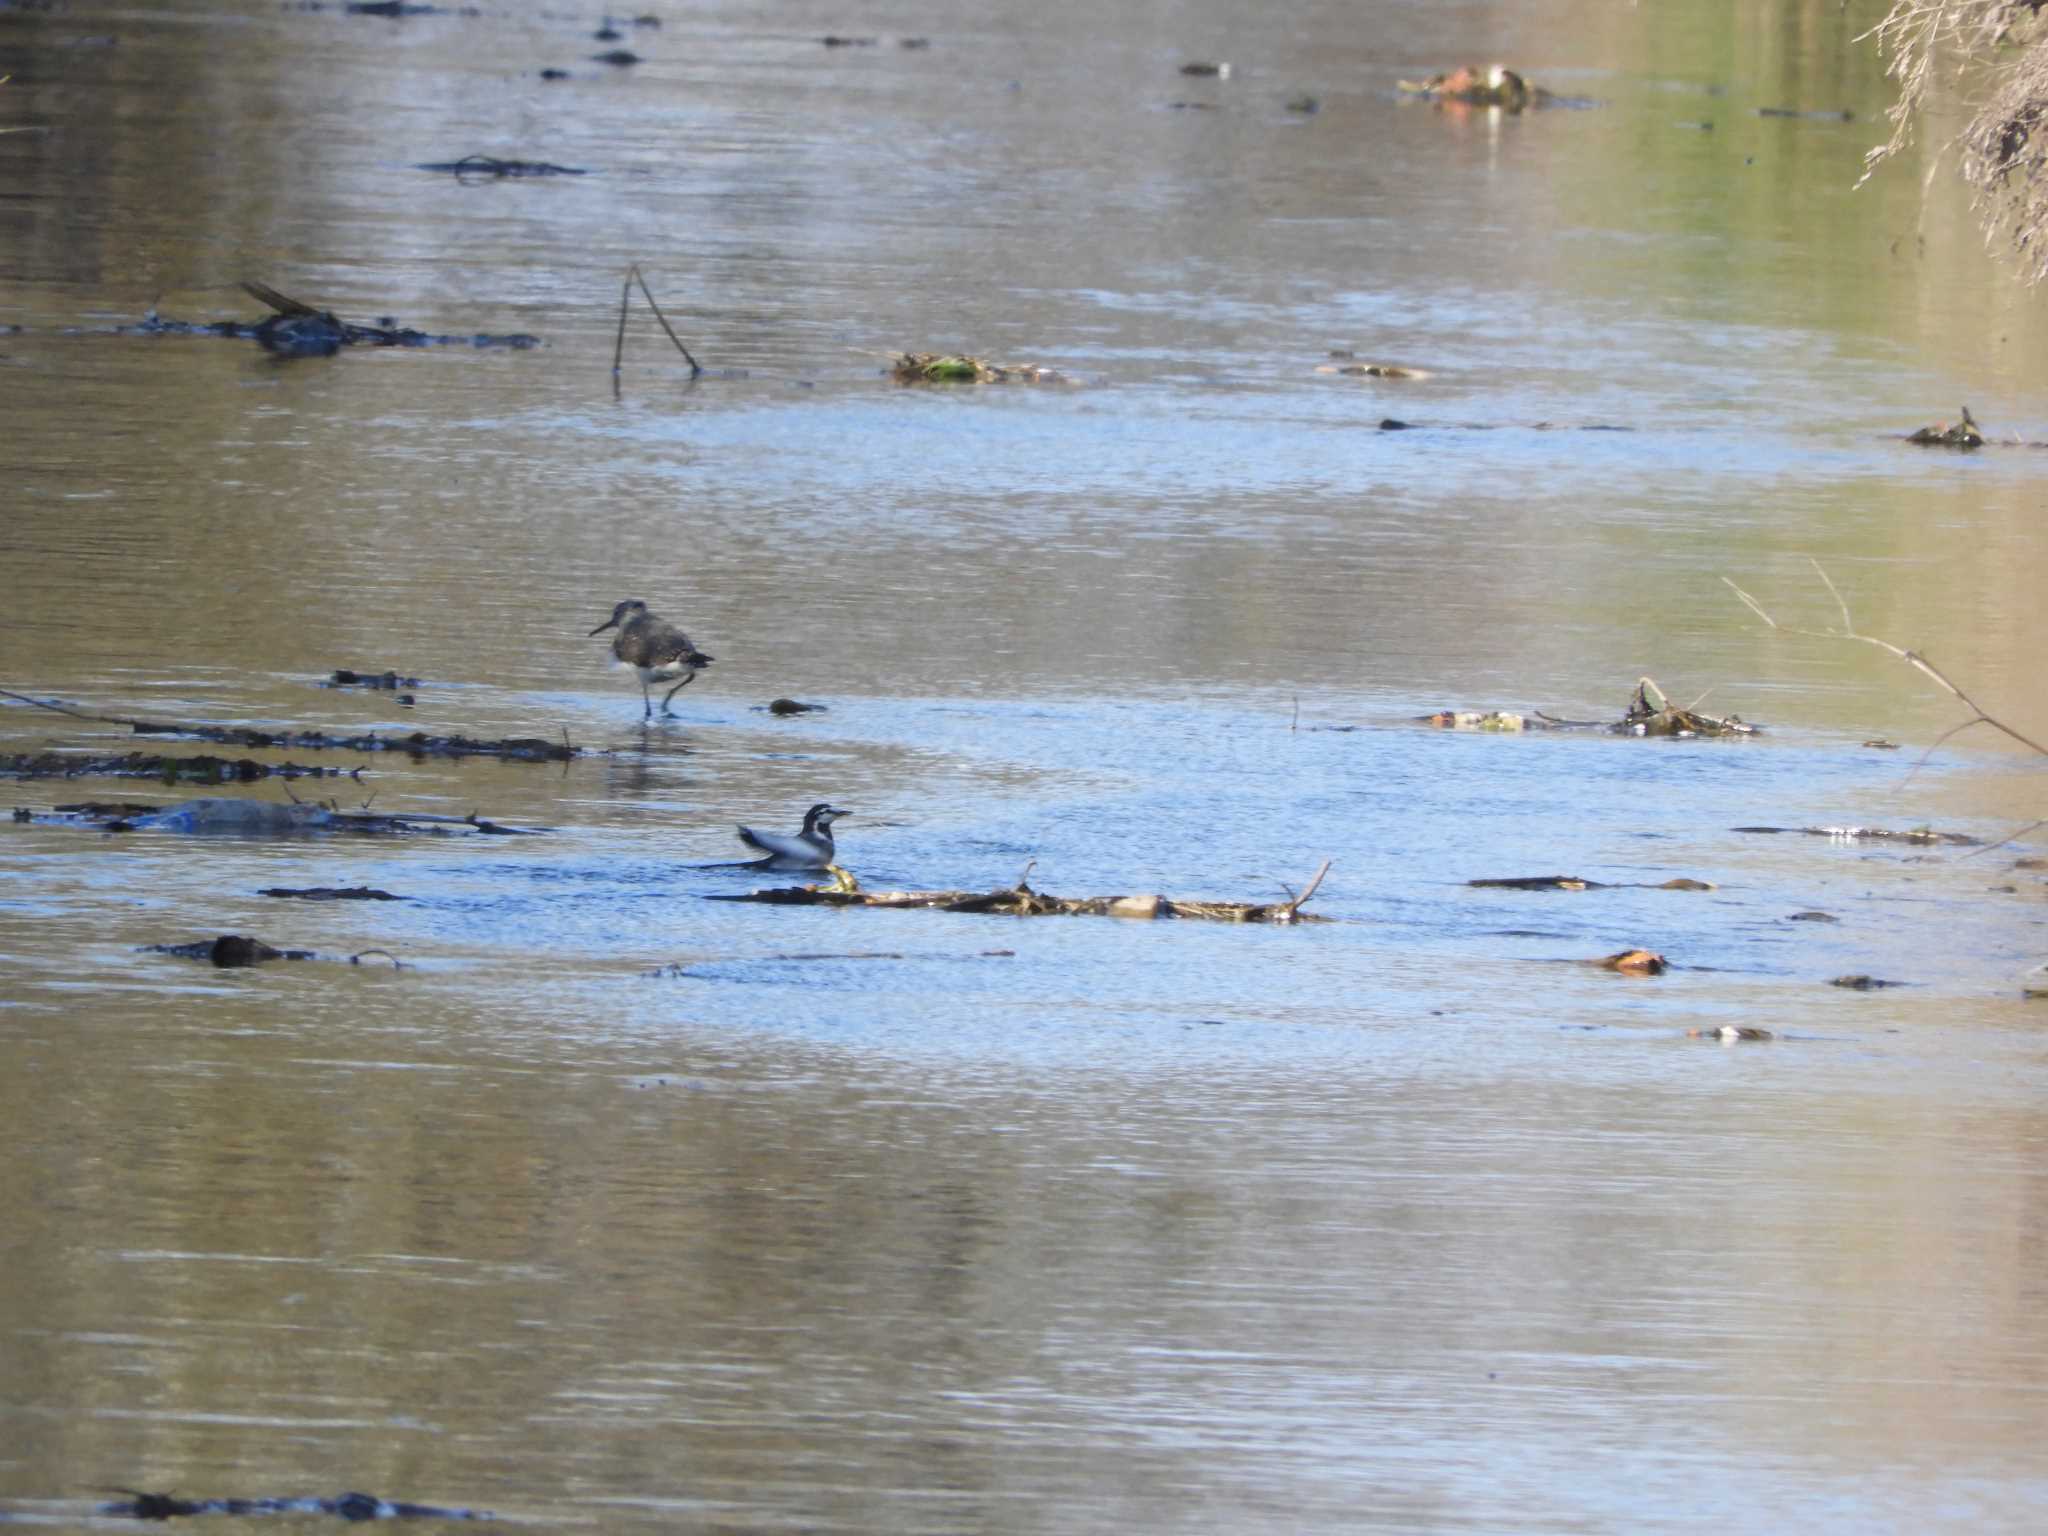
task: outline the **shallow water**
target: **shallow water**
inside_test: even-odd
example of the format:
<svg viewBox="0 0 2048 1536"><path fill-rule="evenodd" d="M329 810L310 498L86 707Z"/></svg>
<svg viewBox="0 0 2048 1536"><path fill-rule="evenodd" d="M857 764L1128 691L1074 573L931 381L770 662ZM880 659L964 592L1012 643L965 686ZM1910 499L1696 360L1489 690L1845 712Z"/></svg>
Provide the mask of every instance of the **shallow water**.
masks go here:
<svg viewBox="0 0 2048 1536"><path fill-rule="evenodd" d="M0 1161L0 1518L84 1527L107 1486L260 1497L347 1488L599 1530L2034 1530L2044 1501L2040 1019L2020 980L2045 954L2042 878L2017 857L1732 831L1741 825L1937 825L1992 839L2038 813L2038 773L1981 731L1919 758L1965 712L1878 648L1790 633L1838 622L1820 560L1868 633L1922 648L2021 730L2044 716L2040 449L1928 454L1895 435L1968 404L1997 438L2048 439L2039 308L1983 257L1957 203L1908 164L1850 192L1885 98L1855 18L1821 3L1694 18L1563 6L1042 7L991 17L909 1L876 11L717 5L628 33L635 69L592 65L594 19L161 8L0 12L0 121L49 131L0 137L2 403L0 686L118 716L568 738L591 751L566 767L337 755L364 776L296 792L554 829L544 838L204 840L33 822L0 835L0 1088L16 1154ZM1299 930L768 908L703 900L747 889L732 824L786 826L831 798L845 861L869 888L999 887L1269 900L1333 862ZM244 341L109 334L143 315L254 319L245 276L365 320L544 336L542 351L390 351L279 365ZM1445 705L1616 717L1639 675L1769 728L1740 743L1436 733L1413 719ZM681 619L718 662L650 727L589 630L626 594ZM1393 80L1484 55L1602 105L1503 119L1398 101ZM1071 385L900 390L879 371L904 346L1055 365ZM618 277L635 260L711 376L693 383L643 312L610 396ZM234 973L137 951L228 931L330 957ZM4 750L142 746L124 730L8 704ZM479 151L589 167L585 178L461 185L410 168ZM18 806L194 792L84 779L16 785ZM317 685L337 665L420 675L417 704ZM1433 371L1405 383L1316 374L1332 347ZM411 900L313 905L260 898L260 887L365 884ZM1616 887L1571 894L1470 889L1471 879L1562 872ZM1679 967L1643 980L1575 963L1642 943ZM1757 117L1759 106L1854 110L1851 124ZM1687 1036L1732 1023L1780 1036L1731 1048ZM1790 627L1768 631L1719 578L1729 576ZM787 693L830 709L786 720L757 707ZM1231 59L1228 81L1181 77L1188 58Z"/></svg>

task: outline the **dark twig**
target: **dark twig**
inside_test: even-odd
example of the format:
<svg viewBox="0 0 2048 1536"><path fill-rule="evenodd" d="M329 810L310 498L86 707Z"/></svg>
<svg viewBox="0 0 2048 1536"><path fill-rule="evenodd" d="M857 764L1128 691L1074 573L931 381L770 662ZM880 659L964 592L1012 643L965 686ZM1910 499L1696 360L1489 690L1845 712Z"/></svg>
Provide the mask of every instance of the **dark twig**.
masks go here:
<svg viewBox="0 0 2048 1536"><path fill-rule="evenodd" d="M102 723L131 724L127 719L89 714L51 701L41 700L0 687L0 695L36 707L67 715L84 720Z"/></svg>
<svg viewBox="0 0 2048 1536"><path fill-rule="evenodd" d="M624 280L612 371L615 397L619 392L628 306L633 285L637 282L642 293L666 334L690 366L690 377L693 381L702 374L703 370L667 320L646 283L637 263L629 266Z"/></svg>
<svg viewBox="0 0 2048 1536"><path fill-rule="evenodd" d="M1816 559L1809 561L1839 606L1843 621L1841 629L1829 630L1784 629L1754 599L1725 576L1721 578L1747 606L1773 628L1811 637L1852 640L1876 646L1913 666L1972 711L1972 718L1940 737L1937 746L1962 729L1985 723L2040 755L2048 756L2048 748L1989 714L1966 692L1920 652L1906 649L1885 640L1857 633L1846 600Z"/></svg>

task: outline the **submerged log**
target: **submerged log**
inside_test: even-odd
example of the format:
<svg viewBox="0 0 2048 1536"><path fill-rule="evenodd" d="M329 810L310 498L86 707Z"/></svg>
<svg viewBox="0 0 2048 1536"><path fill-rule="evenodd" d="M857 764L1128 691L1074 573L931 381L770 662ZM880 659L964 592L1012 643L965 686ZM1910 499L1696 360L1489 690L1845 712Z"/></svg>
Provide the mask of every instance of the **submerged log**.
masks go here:
<svg viewBox="0 0 2048 1536"><path fill-rule="evenodd" d="M328 1514L353 1522L400 1518L460 1521L495 1519L488 1511L439 1507L387 1500L354 1490L332 1498L297 1497L183 1499L172 1494L118 1489L129 1496L126 1500L102 1505L100 1515L157 1521L214 1514L245 1516L284 1514Z"/></svg>
<svg viewBox="0 0 2048 1536"><path fill-rule="evenodd" d="M359 886L348 888L326 887L296 888L275 887L258 889L257 894L264 897L324 901L350 900L399 901L410 900L376 888Z"/></svg>
<svg viewBox="0 0 2048 1536"><path fill-rule="evenodd" d="M138 735L179 736L254 749L283 750L400 751L416 757L493 756L515 761L567 761L580 754L566 739L558 742L537 738L507 738L485 741L458 735L437 737L419 731L399 738L376 735L336 736L317 730L273 731L180 722L165 722L99 714L0 687L0 697L85 721L125 726Z"/></svg>
<svg viewBox="0 0 2048 1536"><path fill-rule="evenodd" d="M202 836L285 837L334 832L374 835L455 835L459 832L501 836L540 835L545 830L510 827L471 814L468 818L426 813L345 811L333 806L294 801L280 802L231 797L200 797L166 809L138 808L117 804L87 803L75 809L82 820L105 831L159 831Z"/></svg>
<svg viewBox="0 0 2048 1536"><path fill-rule="evenodd" d="M1014 887L986 892L952 891L895 891L873 892L844 888L809 886L769 888L746 893L709 895L704 899L790 906L866 907L1017 916L1060 915L1096 915L1143 919L1176 918L1242 923L1288 924L1329 920L1299 910L1315 894L1330 866L1326 859L1303 891L1283 902L1263 903L1173 899L1159 895L1062 897L1032 889L1022 877Z"/></svg>
<svg viewBox="0 0 2048 1536"><path fill-rule="evenodd" d="M1571 892L1610 889L1645 889L1691 891L1710 891L1718 888L1713 883L1685 877L1679 877L1661 882L1629 882L1607 883L1569 875L1472 879L1467 882L1468 887L1530 891L1555 890Z"/></svg>
<svg viewBox="0 0 2048 1536"><path fill-rule="evenodd" d="M315 957L312 951L279 949L259 939L241 935L223 934L214 939L189 943L145 946L142 952L164 954L182 958L208 961L218 968L240 968L277 960L307 960Z"/></svg>
<svg viewBox="0 0 2048 1536"><path fill-rule="evenodd" d="M582 176L588 174L587 170L543 162L500 158L479 154L472 154L455 161L420 163L415 168L429 172L453 175L459 179L478 178L522 178L556 176Z"/></svg>
<svg viewBox="0 0 2048 1536"><path fill-rule="evenodd" d="M361 770L305 765L287 761L280 764L262 763L250 758L230 759L207 754L183 757L136 753L83 757L55 752L0 756L0 776L22 779L96 777L146 778L172 785L183 783L211 785L255 781L270 777L360 777Z"/></svg>
<svg viewBox="0 0 2048 1536"><path fill-rule="evenodd" d="M393 692L403 689L415 689L421 686L420 678L403 676L392 670L376 673L340 668L331 674L328 685L338 687L349 686Z"/></svg>
<svg viewBox="0 0 2048 1536"><path fill-rule="evenodd" d="M1626 974L1661 975L1668 969L1667 959L1657 952L1639 948L1622 951L1592 962L1596 966Z"/></svg>

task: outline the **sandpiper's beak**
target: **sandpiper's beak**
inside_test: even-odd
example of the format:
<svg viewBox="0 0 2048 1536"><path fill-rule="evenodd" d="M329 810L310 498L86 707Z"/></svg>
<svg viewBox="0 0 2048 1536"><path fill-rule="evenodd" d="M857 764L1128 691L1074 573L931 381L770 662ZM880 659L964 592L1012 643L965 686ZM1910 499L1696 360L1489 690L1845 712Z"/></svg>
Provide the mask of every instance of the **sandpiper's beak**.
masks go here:
<svg viewBox="0 0 2048 1536"><path fill-rule="evenodd" d="M594 636L616 626L620 621L615 617L601 624L589 632L589 636Z"/></svg>

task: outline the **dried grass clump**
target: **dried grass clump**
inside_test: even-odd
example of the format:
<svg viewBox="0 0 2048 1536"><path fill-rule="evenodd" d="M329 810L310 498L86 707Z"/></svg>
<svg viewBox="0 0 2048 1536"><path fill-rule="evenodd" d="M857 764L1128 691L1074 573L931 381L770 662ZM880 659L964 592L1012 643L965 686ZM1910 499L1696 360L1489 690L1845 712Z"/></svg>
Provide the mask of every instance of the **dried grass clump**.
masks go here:
<svg viewBox="0 0 2048 1536"><path fill-rule="evenodd" d="M1972 206L1983 221L1987 242L2008 241L2018 259L2023 279L2031 285L2048 276L2048 141L2048 28L2040 14L2048 0L1895 0L1886 16L1870 33L1900 90L1889 112L1891 136L1867 154L1864 179L1911 142L1916 120L1925 109L1938 78L1945 73L1989 87L1971 119L1949 146L1958 149L1961 175L1972 192Z"/></svg>

